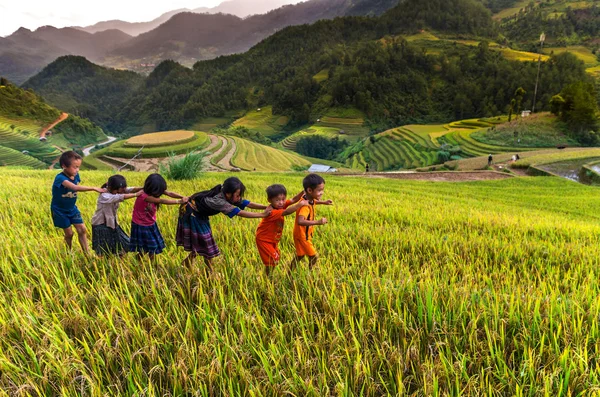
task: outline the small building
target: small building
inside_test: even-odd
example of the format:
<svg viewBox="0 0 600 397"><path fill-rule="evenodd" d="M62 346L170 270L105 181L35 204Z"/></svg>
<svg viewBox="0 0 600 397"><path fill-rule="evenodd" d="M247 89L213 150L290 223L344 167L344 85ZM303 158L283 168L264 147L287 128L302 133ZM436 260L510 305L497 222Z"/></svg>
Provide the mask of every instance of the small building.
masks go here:
<svg viewBox="0 0 600 397"><path fill-rule="evenodd" d="M309 167L308 172L313 173L322 173L333 172L337 172L337 169L333 167L327 165L317 164L312 164L310 168Z"/></svg>
<svg viewBox="0 0 600 397"><path fill-rule="evenodd" d="M47 142L47 138L45 136L41 136L39 139L39 141L45 142L46 140Z"/></svg>
<svg viewBox="0 0 600 397"><path fill-rule="evenodd" d="M524 117L529 117L531 114L531 110L523 110L521 114L521 117L526 118Z"/></svg>
<svg viewBox="0 0 600 397"><path fill-rule="evenodd" d="M346 134L345 130L339 130L339 134L343 134L342 135Z"/></svg>

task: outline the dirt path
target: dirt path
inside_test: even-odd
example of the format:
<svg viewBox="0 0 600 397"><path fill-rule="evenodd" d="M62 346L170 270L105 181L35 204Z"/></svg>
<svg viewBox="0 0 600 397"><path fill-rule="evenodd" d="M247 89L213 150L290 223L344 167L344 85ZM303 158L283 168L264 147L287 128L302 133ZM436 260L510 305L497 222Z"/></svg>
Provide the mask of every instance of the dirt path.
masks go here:
<svg viewBox="0 0 600 397"><path fill-rule="evenodd" d="M68 118L68 114L63 112L59 117L59 118L52 123L51 124L40 131L40 138L46 138L46 135L48 131L49 130L61 122Z"/></svg>
<svg viewBox="0 0 600 397"><path fill-rule="evenodd" d="M417 180L440 182L464 182L471 181L494 180L504 179L514 177L509 174L491 171L446 171L444 172L398 172L380 173L358 174L342 174L345 176L358 176L370 178L387 178L394 179Z"/></svg>
<svg viewBox="0 0 600 397"><path fill-rule="evenodd" d="M232 137L231 140L232 145L230 151L216 164L220 167L227 170L229 170L234 166L231 164L231 160L234 155L236 151L236 145L235 141Z"/></svg>

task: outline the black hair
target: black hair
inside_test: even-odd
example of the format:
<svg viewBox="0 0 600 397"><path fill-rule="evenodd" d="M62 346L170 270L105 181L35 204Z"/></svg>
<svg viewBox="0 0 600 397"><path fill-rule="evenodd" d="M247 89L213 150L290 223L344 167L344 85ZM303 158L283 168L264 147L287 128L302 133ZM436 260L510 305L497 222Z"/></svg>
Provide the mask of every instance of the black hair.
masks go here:
<svg viewBox="0 0 600 397"><path fill-rule="evenodd" d="M148 176L145 181L143 190L147 195L155 197L160 197L167 189L167 184L164 178L158 173L155 173Z"/></svg>
<svg viewBox="0 0 600 397"><path fill-rule="evenodd" d="M121 175L112 175L108 180L108 182L103 185L102 184L102 188L105 188L110 192L121 189L121 188L125 188L127 187L127 183L125 178Z"/></svg>
<svg viewBox="0 0 600 397"><path fill-rule="evenodd" d="M320 175L316 174L313 173L306 176L303 180L303 187L306 192L308 188L313 189L315 189L318 185L326 183L325 182L325 181Z"/></svg>
<svg viewBox="0 0 600 397"><path fill-rule="evenodd" d="M67 151L65 152L60 156L59 163L61 167L69 167L74 160L81 160L82 158L79 154L74 151L70 150L72 151Z"/></svg>
<svg viewBox="0 0 600 397"><path fill-rule="evenodd" d="M280 184L275 184L270 186L266 189L266 192L269 200L280 195L284 195L287 196L287 192L286 187Z"/></svg>
<svg viewBox="0 0 600 397"><path fill-rule="evenodd" d="M240 190L240 197L241 199L244 195L246 188L239 178L235 177L231 177L227 179L223 182L222 189L223 194L233 194L238 190Z"/></svg>

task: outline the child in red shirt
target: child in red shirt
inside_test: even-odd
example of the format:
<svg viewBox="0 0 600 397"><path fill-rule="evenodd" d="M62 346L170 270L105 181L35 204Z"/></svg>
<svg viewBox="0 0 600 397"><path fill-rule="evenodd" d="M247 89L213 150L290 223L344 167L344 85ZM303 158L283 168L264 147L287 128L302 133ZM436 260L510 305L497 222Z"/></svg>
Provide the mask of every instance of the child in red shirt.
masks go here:
<svg viewBox="0 0 600 397"><path fill-rule="evenodd" d="M290 200L286 200L287 194L287 189L282 185L277 184L267 187L266 192L268 197L268 201L273 209L271 213L267 217L263 218L256 231L256 242L262 260L264 264L267 275L271 274L272 270L278 263L280 259L280 251L278 246L282 233L284 225L284 217L294 213L300 208L308 204L305 200L300 200L305 192L301 192Z"/></svg>

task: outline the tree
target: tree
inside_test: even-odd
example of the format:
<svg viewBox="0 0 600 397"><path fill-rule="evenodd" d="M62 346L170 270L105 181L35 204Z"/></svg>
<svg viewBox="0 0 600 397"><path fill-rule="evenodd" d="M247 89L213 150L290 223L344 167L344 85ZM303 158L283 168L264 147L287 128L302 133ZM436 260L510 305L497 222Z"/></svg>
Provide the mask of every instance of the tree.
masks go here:
<svg viewBox="0 0 600 397"><path fill-rule="evenodd" d="M515 92L515 97L517 109L517 117L521 112L521 106L523 98L526 93L526 91L521 87L519 87Z"/></svg>
<svg viewBox="0 0 600 397"><path fill-rule="evenodd" d="M569 129L572 135L582 143L589 144L596 143L596 139L595 134L589 134L598 127L598 118L597 114L598 110L597 97L594 84L585 82L576 82L565 87L559 95L553 96L550 102L553 113L558 115L561 121L565 122Z"/></svg>

